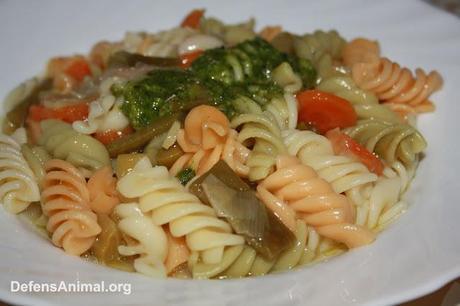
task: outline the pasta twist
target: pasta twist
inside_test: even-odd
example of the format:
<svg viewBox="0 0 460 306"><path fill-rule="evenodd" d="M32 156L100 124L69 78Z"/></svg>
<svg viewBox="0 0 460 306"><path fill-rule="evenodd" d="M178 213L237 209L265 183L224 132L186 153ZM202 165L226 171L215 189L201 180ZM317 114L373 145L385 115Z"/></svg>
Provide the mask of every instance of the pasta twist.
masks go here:
<svg viewBox="0 0 460 306"><path fill-rule="evenodd" d="M302 163L311 167L317 171L319 176L331 184L335 192L339 193L348 192L355 190L358 194L362 194L367 184L377 181L377 176L369 171L364 165L345 156L335 155L330 141L325 137L310 131L291 130L283 132L283 136L284 142L290 155L297 156Z"/></svg>
<svg viewBox="0 0 460 306"><path fill-rule="evenodd" d="M89 205L94 212L99 213L106 214L110 214L115 206L120 202L118 196L116 189L116 180L113 176L112 170L108 165L95 171L89 179L87 185L89 193L90 199Z"/></svg>
<svg viewBox="0 0 460 306"><path fill-rule="evenodd" d="M417 154L423 151L426 147L426 142L422 135L412 126L405 124L394 124L379 120L359 120L356 126L344 129L344 132L366 147L369 151L377 154L390 165L399 160L406 165L410 165L417 161Z"/></svg>
<svg viewBox="0 0 460 306"><path fill-rule="evenodd" d="M120 77L114 76L108 78L101 83L99 87L99 98L89 104L89 109L88 118L83 121L76 121L72 123L72 127L78 132L84 134L92 134L96 132L103 132L109 130L121 130L129 125L129 121L120 109L122 100L116 100L115 96L112 95L111 90L111 86L121 81Z"/></svg>
<svg viewBox="0 0 460 306"><path fill-rule="evenodd" d="M418 166L419 161L418 158L411 164L406 166L402 162L397 161L390 166L384 169L383 175L388 178L393 178L398 177L400 180L401 186L400 190L401 194L405 192L408 188L410 184L415 175L415 172Z"/></svg>
<svg viewBox="0 0 460 306"><path fill-rule="evenodd" d="M41 146L36 146L32 147L27 144L23 144L21 147L21 151L27 163L33 172L37 180L39 186L42 187L42 181L46 173L44 166L47 161L51 159L51 157L47 151Z"/></svg>
<svg viewBox="0 0 460 306"><path fill-rule="evenodd" d="M20 145L11 137L0 133L0 198L3 203L6 210L16 214L25 210L31 203L40 199L40 194L35 175L22 155Z"/></svg>
<svg viewBox="0 0 460 306"><path fill-rule="evenodd" d="M428 75L421 69L417 68L414 77L409 69L400 67L397 63L393 62L386 58L381 58L372 54L367 56L366 61L353 64L352 69L352 75L357 85L364 89L374 92L382 102L387 104L392 109L402 114L414 112L416 113L431 112L435 108L432 102L428 99L430 95L442 87L443 80L440 74L436 71L431 71Z"/></svg>
<svg viewBox="0 0 460 306"><path fill-rule="evenodd" d="M323 55L328 54L334 59L340 59L342 50L346 43L344 39L340 36L338 32L334 30L326 32L319 30L313 33L304 35L298 39L294 40L294 49L297 56L308 59L314 63L317 63Z"/></svg>
<svg viewBox="0 0 460 306"><path fill-rule="evenodd" d="M215 107L204 105L193 108L185 119L184 129L180 129L177 135L177 142L185 153L173 165L170 170L171 175L175 175L181 170L188 167L192 168L196 173L199 176L211 169L219 160L223 160L237 173L241 176L248 176L249 169L245 164L249 154L249 150L237 141L237 132L229 127L230 123L225 115Z"/></svg>
<svg viewBox="0 0 460 306"><path fill-rule="evenodd" d="M239 96L232 102L237 112L241 114L258 114L265 113L269 118L271 120L277 123L278 127L282 130L287 129L294 129L297 125L298 116L297 101L292 92L285 91L283 95L274 97L262 104L262 108L255 100L245 96Z"/></svg>
<svg viewBox="0 0 460 306"><path fill-rule="evenodd" d="M353 208L345 196L335 193L331 185L317 175L313 168L302 164L296 157L286 156L279 156L277 160L277 169L257 186L257 193L266 206L272 210L288 228L295 232L297 218L304 220L307 224L313 226L320 235L345 244L350 248L361 246L374 241L374 235L366 229L353 224L354 216Z"/></svg>
<svg viewBox="0 0 460 306"><path fill-rule="evenodd" d="M271 173L274 169L275 161L275 157L287 151L282 141L280 128L271 114L264 111L264 113L254 114L242 114L234 118L231 123L231 128L241 128L237 138L239 142L248 146L253 145L246 164L249 168L249 174L248 176L251 181L261 180Z"/></svg>
<svg viewBox="0 0 460 306"><path fill-rule="evenodd" d="M43 190L41 196L42 208L45 215L49 217L47 226L47 230L52 233L52 241L56 246L61 247L68 253L74 255L80 255L89 249L95 241L96 236L100 233L101 229L97 222L97 215L89 208L89 192L87 188L85 179L79 171L68 162L61 160L53 159L45 163L46 174L43 180Z"/></svg>
<svg viewBox="0 0 460 306"><path fill-rule="evenodd" d="M407 206L405 202L399 200L401 185L401 181L399 177L389 178L384 178L380 177L374 184L370 192L369 199L364 205L358 205L356 211L356 224L361 225L373 230L374 232L378 232L384 229L389 224L395 220L405 210Z"/></svg>
<svg viewBox="0 0 460 306"><path fill-rule="evenodd" d="M240 43L246 40L254 38L256 34L254 30L255 24L255 19L251 18L246 21L242 23L236 24L225 24L219 20L215 18L210 17L210 18L203 16L200 22L200 31L207 34L220 38L224 41L226 46L232 46L236 44Z"/></svg>
<svg viewBox="0 0 460 306"><path fill-rule="evenodd" d="M305 164L316 170L319 176L331 184L335 192L340 193L345 193L350 201L356 207L357 211L355 222L359 225L367 225L367 216L370 206L378 206L370 201L378 201L377 197L371 197L375 184L378 178L376 174L372 173L361 163L346 156L335 155L330 141L325 137L310 131L302 131L294 130L283 132L284 141L288 149L289 154L296 156Z"/></svg>
<svg viewBox="0 0 460 306"><path fill-rule="evenodd" d="M90 172L90 173L103 166L110 164L110 160L109 155L104 145L94 138L90 136L79 133L72 129L72 126L64 122L57 120L50 119L41 121L40 126L41 126L42 134L38 141L54 158L63 159L69 162L75 166L80 167Z"/></svg>
<svg viewBox="0 0 460 306"><path fill-rule="evenodd" d="M198 252L202 261L206 263L216 263L220 261L225 247L228 246L244 244L244 238L238 235L232 234L232 229L228 223L216 217L214 210L210 207L201 203L197 197L187 192L177 179L169 175L167 168L162 166L152 167L148 159L144 158L136 165L134 169L119 180L117 184L118 191L124 196L130 198L139 198L139 209L150 218L157 226L169 224L169 229L173 237L181 237L185 236L187 245L192 252Z"/></svg>
<svg viewBox="0 0 460 306"><path fill-rule="evenodd" d="M285 62L274 69L272 73L273 79L279 86L283 87L284 91L288 93L294 93L298 91L302 88L302 80L294 71L292 67L289 63Z"/></svg>
<svg viewBox="0 0 460 306"><path fill-rule="evenodd" d="M393 123L401 123L400 119L388 106L379 104L377 97L371 92L359 88L350 76L346 75L339 76L334 76L326 78L316 87L320 90L331 93L348 101L353 105L359 119L378 119Z"/></svg>
<svg viewBox="0 0 460 306"><path fill-rule="evenodd" d="M320 242L320 238L313 228L309 227L302 220L297 220L295 233L297 241L294 246L280 254L275 260L268 260L256 253L254 249L246 245L233 246L226 248L222 259L219 263L213 264L206 264L201 262L197 262L193 256L190 257L189 262L193 277L198 279L219 278L235 278L247 276L261 276L273 272L287 270L311 262L313 259L320 260L339 254L345 250L327 240Z"/></svg>
<svg viewBox="0 0 460 306"><path fill-rule="evenodd" d="M370 55L380 56L380 47L377 41L373 41L363 38L356 38L345 45L342 51L342 58L345 65L349 67L353 67L353 64L366 61L367 57Z"/></svg>
<svg viewBox="0 0 460 306"><path fill-rule="evenodd" d="M180 45L188 38L198 33L197 31L188 27L177 27L170 30L159 32L155 34L150 34L139 32L136 33L132 32L127 33L123 41L123 50L133 53L139 53L146 56L169 57L175 57L179 55L178 51Z"/></svg>
<svg viewBox="0 0 460 306"><path fill-rule="evenodd" d="M271 116L277 123L281 130L290 129L294 129L297 127L298 115L297 101L295 97L292 93L285 92L283 97L275 98L272 99L265 109L265 112L271 115Z"/></svg>
<svg viewBox="0 0 460 306"><path fill-rule="evenodd" d="M121 218L118 224L119 229L124 233L128 241L128 245L119 245L118 250L121 255L127 256L140 255L134 261L134 269L143 274L154 277L166 277L166 273L165 262L168 250L168 242L167 237L162 227L155 224L150 217L144 214L137 203L124 203L116 206L114 210L116 214Z"/></svg>

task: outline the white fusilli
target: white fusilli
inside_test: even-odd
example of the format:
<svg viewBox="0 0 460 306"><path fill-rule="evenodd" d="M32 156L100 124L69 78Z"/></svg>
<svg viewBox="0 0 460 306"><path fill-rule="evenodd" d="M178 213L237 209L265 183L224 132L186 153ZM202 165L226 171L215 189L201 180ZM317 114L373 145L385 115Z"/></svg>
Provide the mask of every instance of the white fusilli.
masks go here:
<svg viewBox="0 0 460 306"><path fill-rule="evenodd" d="M129 198L139 198L139 208L145 214L151 217L154 224L159 226L169 224L170 233L175 237L181 237L185 236L187 245L192 252L199 252L202 262L209 263L216 263L220 261L226 246L239 245L244 244L244 238L238 235L232 234L232 229L228 223L216 217L214 210L210 207L201 203L197 197L186 190L175 177L170 176L167 168L162 166L152 167L148 159L144 158L127 174L118 181L117 188L122 195Z"/></svg>
<svg viewBox="0 0 460 306"><path fill-rule="evenodd" d="M118 247L119 254L126 256L141 255L133 261L135 270L146 275L156 277L166 277L166 270L164 264L167 254L168 246L167 237L162 227L155 224L150 217L145 215L140 209L137 203L118 204L114 211L121 218L117 225L123 233L129 237L127 246L122 245ZM130 242L129 238L131 238L135 241Z"/></svg>
<svg viewBox="0 0 460 306"><path fill-rule="evenodd" d="M40 200L40 194L36 178L23 156L21 152L20 145L12 138L4 134L0 134L0 198L4 205L5 209L12 213L18 213L26 209L30 204L32 202Z"/></svg>

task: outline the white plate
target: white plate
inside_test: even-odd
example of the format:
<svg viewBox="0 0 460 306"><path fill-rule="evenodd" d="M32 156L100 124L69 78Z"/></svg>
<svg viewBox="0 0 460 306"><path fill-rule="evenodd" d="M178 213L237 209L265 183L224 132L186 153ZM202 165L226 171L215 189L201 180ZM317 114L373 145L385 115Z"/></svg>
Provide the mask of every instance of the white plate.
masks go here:
<svg viewBox="0 0 460 306"><path fill-rule="evenodd" d="M430 144L409 195L411 208L397 223L384 232L374 244L353 251L325 263L291 272L259 278L225 281L187 281L150 279L141 275L124 273L91 264L65 254L42 239L11 215L0 209L0 299L13 303L41 305L50 304L82 305L95 304L214 305L377 305L391 304L414 298L436 289L453 278L460 276L459 191L459 161L460 143L458 133L460 129L458 92L460 83L460 20L420 2L406 1L300 1L186 1L171 0L162 2L148 1L0 1L0 97L19 82L42 70L47 59L52 56L88 51L92 44L102 39L120 39L126 30L141 30L154 31L175 26L191 8L206 7L209 14L229 21L241 21L250 16L257 17L258 25L281 24L288 30L300 32L335 28L346 37L364 36L379 39L385 55L412 68L438 69L445 78L445 87L435 97L438 108L434 114L421 116L419 126ZM69 282L128 282L133 286L131 295L108 293L103 294L65 293L10 293L11 280L26 282L57 282L63 280Z"/></svg>

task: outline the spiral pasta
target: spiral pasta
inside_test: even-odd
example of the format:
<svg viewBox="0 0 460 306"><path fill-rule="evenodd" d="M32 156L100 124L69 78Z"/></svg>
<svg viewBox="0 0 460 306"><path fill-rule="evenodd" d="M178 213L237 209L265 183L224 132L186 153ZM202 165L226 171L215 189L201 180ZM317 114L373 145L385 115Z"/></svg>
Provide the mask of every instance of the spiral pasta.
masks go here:
<svg viewBox="0 0 460 306"><path fill-rule="evenodd" d="M40 123L42 134L38 141L40 145L44 147L54 158L64 159L77 167L80 167L90 172L90 173L97 169L110 163L109 155L104 145L94 138L90 136L78 133L68 124L58 120L50 119L48 120L44 120Z"/></svg>
<svg viewBox="0 0 460 306"><path fill-rule="evenodd" d="M89 179L87 185L89 193L90 199L89 205L94 212L99 213L106 214L110 214L115 206L120 202L118 196L116 189L116 180L113 176L112 168L105 166L95 171Z"/></svg>
<svg viewBox="0 0 460 306"><path fill-rule="evenodd" d="M394 162L391 166L384 169L383 175L388 178L392 178L399 177L401 186L400 191L401 194L405 192L408 188L411 182L415 175L415 172L418 166L419 160L417 157L413 163L409 165L405 165L398 161Z"/></svg>
<svg viewBox="0 0 460 306"><path fill-rule="evenodd" d="M238 24L225 24L219 20L215 18L209 18L202 16L200 23L200 31L206 34L222 39L226 45L232 46L236 44L240 43L248 39L253 39L256 35L254 30L255 22L254 18L250 18L250 19L242 23Z"/></svg>
<svg viewBox="0 0 460 306"><path fill-rule="evenodd" d="M352 67L352 75L357 85L364 89L374 92L382 102L387 104L391 108L400 113L408 113L413 112L420 113L433 111L435 107L432 102L428 99L430 95L441 88L443 83L443 79L437 71L432 71L427 74L421 69L417 68L414 76L409 69L400 67L397 63L393 62L386 58L380 58L377 56L367 56L366 61L355 63Z"/></svg>
<svg viewBox="0 0 460 306"><path fill-rule="evenodd" d="M141 32L127 32L123 41L123 49L129 52L135 53L139 53L146 56L169 57L174 57L179 55L178 52L179 45L185 41L188 38L198 33L197 31L188 27L177 27L170 30L164 31L154 34L149 34Z"/></svg>
<svg viewBox="0 0 460 306"><path fill-rule="evenodd" d="M151 218L154 224L159 225L169 224L169 229L173 237L181 237L185 236L187 245L192 252L197 252L204 263L216 263L220 261L225 247L235 245L244 244L244 238L238 235L233 234L230 225L226 222L217 218L213 209L201 203L197 197L187 192L177 179L171 176L166 168L162 166L152 167L147 158L138 163L133 170L120 179L117 184L118 191L124 196L130 198L139 198L139 207L142 212Z"/></svg>
<svg viewBox="0 0 460 306"><path fill-rule="evenodd" d="M401 180L396 177L394 178L379 178L374 184L370 192L369 199L365 204L356 206L356 224L361 225L373 230L374 232L378 232L385 228L390 223L396 219L406 208L406 203L402 201L399 201L401 186Z"/></svg>
<svg viewBox="0 0 460 306"><path fill-rule="evenodd" d="M31 203L40 199L40 194L35 175L22 155L20 145L11 137L0 133L0 198L3 203L6 210L16 214L26 209Z"/></svg>
<svg viewBox="0 0 460 306"><path fill-rule="evenodd" d="M30 146L27 144L23 144L21 147L21 151L27 163L33 172L37 180L39 186L41 187L43 179L46 173L44 166L47 161L51 159L51 157L47 151L43 147L39 146Z"/></svg>
<svg viewBox="0 0 460 306"><path fill-rule="evenodd" d="M171 175L176 175L179 171L188 167L193 169L196 173L199 176L211 169L219 160L223 160L236 172L241 176L248 176L249 169L245 164L249 154L249 150L237 141L237 132L229 128L230 123L224 114L215 107L204 105L193 108L185 119L184 129L180 129L177 135L177 142L185 153L173 165L170 170Z"/></svg>
<svg viewBox="0 0 460 306"><path fill-rule="evenodd" d="M373 234L364 228L353 224L353 208L345 196L335 193L331 185L323 179L319 178L316 172L311 167L301 164L297 157L281 156L277 158L277 170L263 180L257 187L258 195L268 208L272 210L288 228L295 231L297 217L304 220L307 224L313 226L320 235L345 244L350 248L357 247L372 242L374 238Z"/></svg>
<svg viewBox="0 0 460 306"><path fill-rule="evenodd" d="M74 255L80 255L86 251L91 247L101 230L97 222L97 215L89 208L89 192L87 188L85 179L79 171L68 162L61 160L54 159L46 162L45 167L47 173L43 180L43 190L41 196L42 209L45 215L49 217L47 226L47 230L52 233L52 241L56 246L61 247L68 253Z"/></svg>
<svg viewBox="0 0 460 306"><path fill-rule="evenodd" d="M248 145L254 144L246 164L249 168L249 173L248 178L253 181L261 180L273 171L275 163L275 157L279 154L286 152L286 150L281 137L281 131L274 118L265 112L266 113L254 114L242 114L234 118L231 122L231 127L236 128L242 127L237 138L239 142Z"/></svg>
<svg viewBox="0 0 460 306"><path fill-rule="evenodd" d="M344 130L344 132L366 147L369 151L377 154L390 165L398 160L407 165L413 164L417 158L417 154L423 151L426 146L426 142L422 135L412 126L405 124L394 124L379 120L359 120L357 125Z"/></svg>
<svg viewBox="0 0 460 306"><path fill-rule="evenodd" d="M359 119L378 119L393 123L399 123L401 120L388 106L379 104L377 97L371 92L359 88L350 76L346 75L342 75L340 76L334 76L326 78L319 84L317 88L323 91L328 92L347 100L353 105Z"/></svg>
<svg viewBox="0 0 460 306"><path fill-rule="evenodd" d="M96 132L101 132L109 130L121 130L127 126L128 126L129 122L125 115L121 112L120 107L122 102L120 99L118 102L111 92L111 86L121 81L119 77L114 76L106 79L99 85L99 98L89 104L89 109L88 118L83 121L76 121L72 123L72 127L78 132L84 134L92 134Z"/></svg>
<svg viewBox="0 0 460 306"><path fill-rule="evenodd" d="M167 237L162 227L155 224L150 217L146 216L141 210L138 203L124 203L116 206L114 211L119 218L118 227L125 235L128 241L128 245L119 245L118 250L121 255L127 256L140 255L134 261L134 269L143 274L154 277L166 277L166 269L164 263L166 259L168 248L168 242Z"/></svg>
<svg viewBox="0 0 460 306"><path fill-rule="evenodd" d="M369 40L364 38L356 38L346 44L342 50L342 57L343 61L346 66L351 67L353 64L366 61L369 55L373 55L378 56L380 55L380 47L378 42Z"/></svg>
<svg viewBox="0 0 460 306"><path fill-rule="evenodd" d="M366 184L377 181L377 176L369 171L364 165L345 156L335 155L330 141L325 137L310 131L291 130L283 132L283 139L289 153L290 154L299 158L301 162L315 169L322 178L329 182L337 193L349 192L355 189L360 194L364 191Z"/></svg>
<svg viewBox="0 0 460 306"><path fill-rule="evenodd" d="M304 35L294 41L294 49L297 56L311 60L313 63L317 63L323 55L328 54L334 59L340 59L343 47L345 46L345 40L340 36L338 32L334 30L326 32L319 30L313 33Z"/></svg>
<svg viewBox="0 0 460 306"><path fill-rule="evenodd" d="M276 259L269 260L256 253L254 249L246 245L233 246L226 248L221 261L215 264L208 264L201 262L197 262L193 256L190 257L189 262L193 277L197 279L220 278L236 278L248 276L261 276L273 272L291 269L304 264L310 263L313 259L318 260L324 259L339 254L345 250L331 242L321 242L321 239L312 227L308 227L303 221L299 220L296 223L295 235L296 237L296 243L289 249L280 254Z"/></svg>

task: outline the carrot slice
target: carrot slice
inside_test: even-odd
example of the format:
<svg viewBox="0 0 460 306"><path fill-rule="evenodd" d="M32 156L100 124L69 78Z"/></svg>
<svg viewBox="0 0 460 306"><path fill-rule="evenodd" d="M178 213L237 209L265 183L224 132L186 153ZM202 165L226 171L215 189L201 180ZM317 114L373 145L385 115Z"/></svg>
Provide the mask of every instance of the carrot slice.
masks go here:
<svg viewBox="0 0 460 306"><path fill-rule="evenodd" d="M181 27L188 27L196 29L199 27L202 16L203 17L205 10L201 9L196 9L192 11L184 18L184 19L181 24Z"/></svg>

